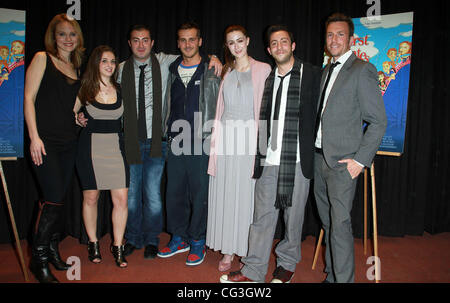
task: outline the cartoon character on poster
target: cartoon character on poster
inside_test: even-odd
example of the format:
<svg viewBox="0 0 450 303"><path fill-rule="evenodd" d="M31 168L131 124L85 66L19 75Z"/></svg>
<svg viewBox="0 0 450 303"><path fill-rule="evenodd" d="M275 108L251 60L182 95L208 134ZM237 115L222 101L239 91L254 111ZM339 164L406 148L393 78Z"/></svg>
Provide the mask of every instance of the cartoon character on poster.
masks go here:
<svg viewBox="0 0 450 303"><path fill-rule="evenodd" d="M24 37L25 29L22 30L22 26L16 22L11 21L7 23L0 22L0 27L2 34L0 40L0 68L1 72L0 77L0 87L3 83L3 81L7 81L9 79L9 75L17 68L24 65L25 46ZM4 17L0 15L1 18ZM17 40L10 40L15 39Z"/></svg>

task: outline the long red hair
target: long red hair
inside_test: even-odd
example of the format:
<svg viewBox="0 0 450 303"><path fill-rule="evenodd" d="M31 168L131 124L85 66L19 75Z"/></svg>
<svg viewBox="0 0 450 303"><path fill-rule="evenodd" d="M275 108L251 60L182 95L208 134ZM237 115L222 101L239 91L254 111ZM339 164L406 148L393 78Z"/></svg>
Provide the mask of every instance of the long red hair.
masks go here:
<svg viewBox="0 0 450 303"><path fill-rule="evenodd" d="M226 42L227 40L227 35L232 32L237 31L241 32L246 38L248 37L247 32L247 31L243 26L239 25L230 25L225 29L224 36L224 54L225 64L223 68L221 77L223 78L225 74L229 69L232 70L234 69L235 61L234 57L229 50Z"/></svg>

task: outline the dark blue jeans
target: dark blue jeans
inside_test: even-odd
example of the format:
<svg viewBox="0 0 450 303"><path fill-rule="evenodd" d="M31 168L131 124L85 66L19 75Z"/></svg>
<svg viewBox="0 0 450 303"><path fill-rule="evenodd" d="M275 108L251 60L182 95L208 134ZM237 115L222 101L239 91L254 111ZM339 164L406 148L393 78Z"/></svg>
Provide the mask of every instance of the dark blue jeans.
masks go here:
<svg viewBox="0 0 450 303"><path fill-rule="evenodd" d="M167 143L162 141L162 150L163 156L160 158L150 158L151 139L148 140L139 142L140 146L141 156L142 163L130 165L130 184L128 192L128 216L125 237L129 243L138 248L148 245L153 245L158 246L159 242L159 235L162 231L162 219L161 182L167 151Z"/></svg>
<svg viewBox="0 0 450 303"><path fill-rule="evenodd" d="M209 156L205 154L199 155L174 155L170 149L168 153L167 172L167 188L166 199L167 221L167 229L170 234L179 236L189 243L193 240L204 240L206 237L206 232L208 205L208 194L209 176L207 173Z"/></svg>

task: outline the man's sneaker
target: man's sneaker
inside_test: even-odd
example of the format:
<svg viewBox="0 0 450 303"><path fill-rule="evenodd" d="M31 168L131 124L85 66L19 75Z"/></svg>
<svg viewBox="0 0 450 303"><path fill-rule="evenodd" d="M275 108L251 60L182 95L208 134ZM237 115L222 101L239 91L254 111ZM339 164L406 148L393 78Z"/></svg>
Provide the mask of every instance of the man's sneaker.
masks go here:
<svg viewBox="0 0 450 303"><path fill-rule="evenodd" d="M173 236L170 242L163 248L158 252L157 256L163 258L167 258L179 253L185 252L189 250L190 248L189 244L187 242L183 241L181 237L177 236Z"/></svg>
<svg viewBox="0 0 450 303"><path fill-rule="evenodd" d="M271 281L271 283L290 283L294 274L294 272L289 271L285 269L281 266L278 266L275 270L273 274L273 278Z"/></svg>
<svg viewBox="0 0 450 303"><path fill-rule="evenodd" d="M193 266L198 265L202 263L205 257L206 253L206 249L205 240L192 240L191 245L190 253L189 254L186 261L186 265Z"/></svg>

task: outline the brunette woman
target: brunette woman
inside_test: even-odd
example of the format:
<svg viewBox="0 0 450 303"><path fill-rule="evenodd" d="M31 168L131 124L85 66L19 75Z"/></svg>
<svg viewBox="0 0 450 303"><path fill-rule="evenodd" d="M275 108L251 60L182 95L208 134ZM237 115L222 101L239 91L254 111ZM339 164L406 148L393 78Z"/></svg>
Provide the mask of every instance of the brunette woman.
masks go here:
<svg viewBox="0 0 450 303"><path fill-rule="evenodd" d="M92 51L86 70L83 76L81 86L74 109L76 121L80 107L84 106L84 115L88 120L86 127L82 130L79 141L76 165L83 191L83 219L89 239L88 246L88 256L90 261L94 263L101 263L101 257L97 235L97 203L101 190L110 190L113 205L112 218L114 240L111 249L117 266L122 268L127 267L127 262L123 254L123 239L128 214L127 199L129 180L128 169L124 154L122 124L123 106L119 87L116 81L116 57L112 49L108 46L99 46Z"/></svg>
<svg viewBox="0 0 450 303"><path fill-rule="evenodd" d="M58 250L59 237L62 231L62 222L64 198L72 178L77 147L77 133L72 111L80 85L79 76L79 70L84 52L82 31L76 20L69 18L64 14L59 14L54 17L48 26L45 36L45 51L36 53L26 73L24 99L24 113L30 139L30 150L32 163L42 194L39 213L35 228L32 247L31 271L39 281L45 283L58 282L50 270L48 264L52 263L57 270L66 270L70 267L61 260Z"/></svg>

